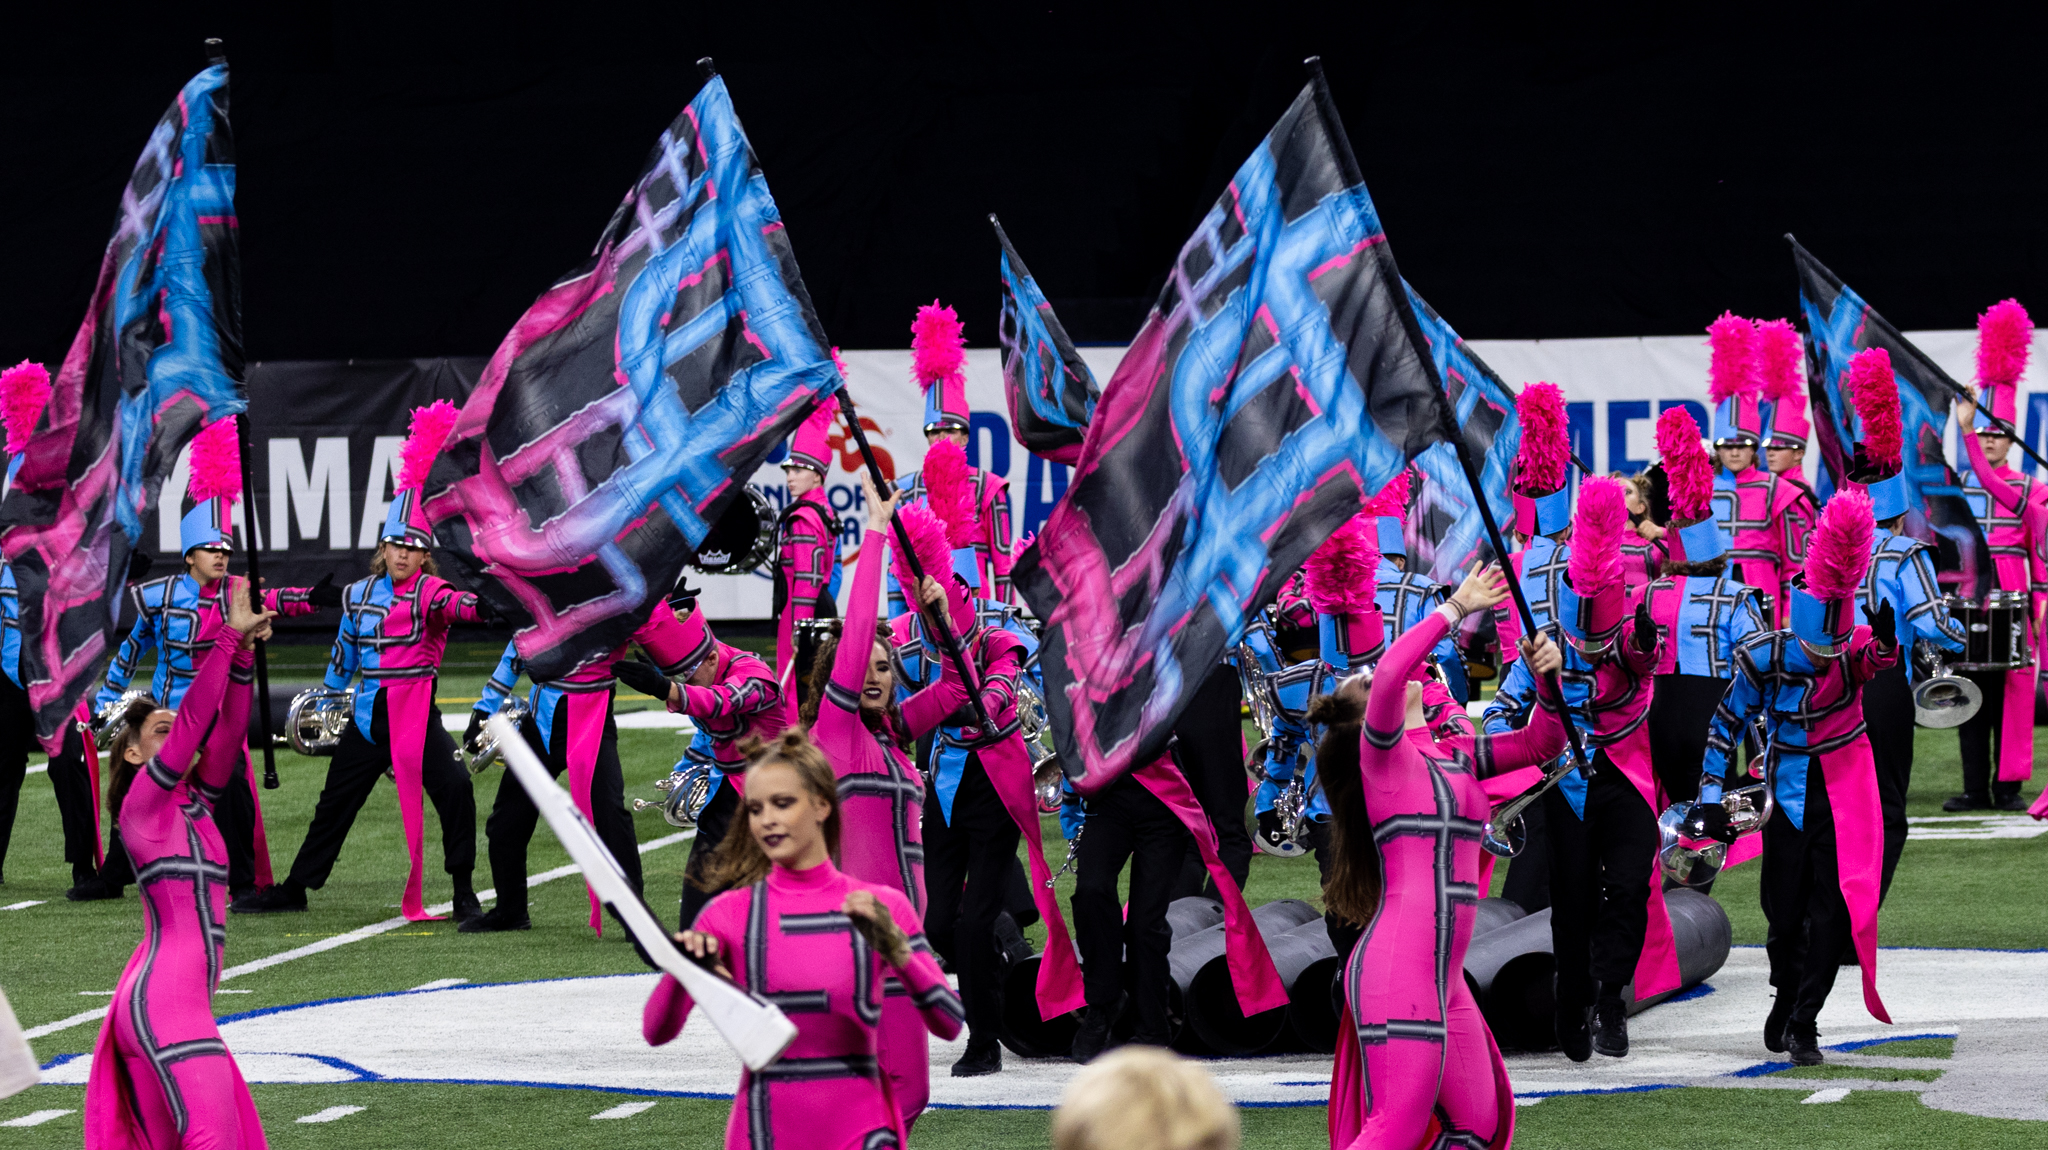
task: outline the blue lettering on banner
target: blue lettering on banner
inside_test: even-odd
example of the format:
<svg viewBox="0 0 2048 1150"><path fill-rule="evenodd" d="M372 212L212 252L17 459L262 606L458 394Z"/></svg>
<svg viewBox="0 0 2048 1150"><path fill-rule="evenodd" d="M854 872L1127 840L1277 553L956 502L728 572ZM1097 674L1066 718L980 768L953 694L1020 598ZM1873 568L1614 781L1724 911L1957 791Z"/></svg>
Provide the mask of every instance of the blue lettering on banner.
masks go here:
<svg viewBox="0 0 2048 1150"><path fill-rule="evenodd" d="M1028 455L1022 530L1026 533L1035 534L1066 491L1071 471L1067 465L1046 460L1036 455ZM1049 479L1050 491L1045 490Z"/></svg>
<svg viewBox="0 0 2048 1150"><path fill-rule="evenodd" d="M991 412L971 411L969 439L965 453L970 466L982 468L998 476L1008 477L1010 470L1010 450L1012 441L1009 427L1005 417ZM984 464L980 448L985 432L991 446L988 463Z"/></svg>
<svg viewBox="0 0 2048 1150"><path fill-rule="evenodd" d="M1631 475L1641 472L1651 461L1632 458L1628 450L1628 425L1631 420L1645 420L1649 419L1650 405L1646 400L1609 401L1607 405L1607 433L1608 446L1606 470Z"/></svg>
<svg viewBox="0 0 2048 1150"><path fill-rule="evenodd" d="M2028 393L2024 434L2026 446L2035 451L2039 451L2044 423L2048 423L2048 393ZM2008 461L2030 476L2038 475L2038 468L2030 458L2015 458Z"/></svg>
<svg viewBox="0 0 2048 1150"><path fill-rule="evenodd" d="M1595 404L1591 402L1572 402L1567 404L1568 436L1571 449L1587 467L1597 467L1594 433Z"/></svg>

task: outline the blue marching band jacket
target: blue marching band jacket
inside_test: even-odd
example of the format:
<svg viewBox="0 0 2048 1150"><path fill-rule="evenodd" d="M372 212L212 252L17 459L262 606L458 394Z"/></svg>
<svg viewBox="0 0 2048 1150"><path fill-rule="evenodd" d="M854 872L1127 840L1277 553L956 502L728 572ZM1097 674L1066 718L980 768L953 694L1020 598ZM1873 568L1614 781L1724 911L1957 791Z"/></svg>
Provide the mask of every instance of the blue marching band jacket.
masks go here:
<svg viewBox="0 0 2048 1150"><path fill-rule="evenodd" d="M976 631L963 642L963 652L976 668L985 700L993 688L1016 698L1015 686L1007 677L986 674L978 654L993 632L1003 632L1015 638L1023 647L1018 657L1035 690L1043 691L1042 677L1035 658L1040 641L1016 610L993 600L975 598ZM934 736L935 745L927 768L928 784L940 802L941 815L950 825L953 804L965 773L969 755L979 747L1003 740L1018 729L1014 716L992 740L973 725L942 725ZM943 651L926 637L923 614L909 613L908 638L894 649L901 671L896 680L896 699L899 704L940 678ZM970 706L955 714L973 714Z"/></svg>

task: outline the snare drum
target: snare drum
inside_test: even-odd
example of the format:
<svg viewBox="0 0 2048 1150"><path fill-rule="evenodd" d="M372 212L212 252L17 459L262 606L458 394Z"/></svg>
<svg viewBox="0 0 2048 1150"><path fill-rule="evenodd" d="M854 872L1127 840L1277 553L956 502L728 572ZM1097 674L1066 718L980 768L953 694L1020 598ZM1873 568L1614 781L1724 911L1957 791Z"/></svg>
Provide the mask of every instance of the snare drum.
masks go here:
<svg viewBox="0 0 2048 1150"><path fill-rule="evenodd" d="M777 536L777 513L765 497L750 487L739 490L719 519L712 524L688 564L706 574L746 574L758 570L772 556Z"/></svg>
<svg viewBox="0 0 2048 1150"><path fill-rule="evenodd" d="M1948 665L1951 669L1967 671L2005 671L2029 666L2032 661L2027 645L2028 597L2025 593L1999 590L1991 592L1983 605L1975 604L1956 596L1946 596L1946 605L1951 617L1963 626L1966 633L1964 653Z"/></svg>

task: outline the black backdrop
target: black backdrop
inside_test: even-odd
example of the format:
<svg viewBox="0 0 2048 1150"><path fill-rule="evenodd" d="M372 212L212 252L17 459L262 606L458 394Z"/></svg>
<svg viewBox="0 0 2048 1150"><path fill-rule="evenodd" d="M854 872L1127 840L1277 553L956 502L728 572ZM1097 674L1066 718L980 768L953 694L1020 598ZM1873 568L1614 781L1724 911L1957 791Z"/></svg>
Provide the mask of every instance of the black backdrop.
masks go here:
<svg viewBox="0 0 2048 1150"><path fill-rule="evenodd" d="M0 360L60 358L82 312L124 175L175 86L202 64L201 37L225 37L233 70L250 359L487 355L534 294L584 256L660 129L699 86L693 57L717 57L777 194L826 329L844 347L902 347L914 304L939 296L961 307L972 343L993 343L997 253L983 216L997 210L1072 332L1085 343L1128 339L1191 223L1303 81L1299 59L1320 52L1406 275L1467 336L1513 338L1698 332L1719 310L1789 316L1796 287L1782 233L1791 230L1903 328L1958 327L2007 294L2044 307L2041 27L1959 5L1924 5L1896 20L1879 8L1671 7L1676 13L1558 16L1532 6L1175 4L1111 16L1103 4L795 5L247 5L196 3L147 7L46 6L7 18L0 264Z"/></svg>

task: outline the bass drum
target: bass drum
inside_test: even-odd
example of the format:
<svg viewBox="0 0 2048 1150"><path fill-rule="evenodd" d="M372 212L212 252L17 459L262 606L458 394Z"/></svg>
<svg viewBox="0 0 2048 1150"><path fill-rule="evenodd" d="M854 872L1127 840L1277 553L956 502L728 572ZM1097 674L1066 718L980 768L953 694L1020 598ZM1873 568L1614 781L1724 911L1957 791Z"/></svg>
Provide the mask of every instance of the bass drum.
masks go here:
<svg viewBox="0 0 2048 1150"><path fill-rule="evenodd" d="M744 487L717 521L713 523L688 566L704 574L747 574L757 570L772 557L776 543L778 515L766 497L750 487Z"/></svg>

